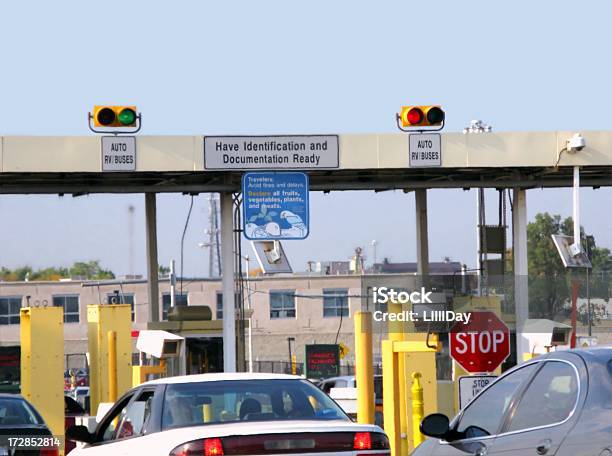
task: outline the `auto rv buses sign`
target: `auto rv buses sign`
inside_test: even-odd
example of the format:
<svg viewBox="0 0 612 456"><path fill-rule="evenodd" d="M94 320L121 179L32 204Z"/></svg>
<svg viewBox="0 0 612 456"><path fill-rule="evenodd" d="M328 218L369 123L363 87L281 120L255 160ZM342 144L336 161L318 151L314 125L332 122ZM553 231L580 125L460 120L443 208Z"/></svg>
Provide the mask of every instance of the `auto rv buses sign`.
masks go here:
<svg viewBox="0 0 612 456"><path fill-rule="evenodd" d="M224 137L208 136L204 138L204 169L221 170L236 169L240 170L261 169L328 169L339 168L339 148L337 135L301 135L297 136L238 136Z"/></svg>

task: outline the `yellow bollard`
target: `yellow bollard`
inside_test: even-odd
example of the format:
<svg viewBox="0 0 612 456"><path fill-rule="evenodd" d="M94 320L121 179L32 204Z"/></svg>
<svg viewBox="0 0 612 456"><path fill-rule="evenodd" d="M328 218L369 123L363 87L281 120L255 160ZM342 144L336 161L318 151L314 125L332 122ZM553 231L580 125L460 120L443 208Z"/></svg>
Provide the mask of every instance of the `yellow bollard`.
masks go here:
<svg viewBox="0 0 612 456"><path fill-rule="evenodd" d="M400 427L399 432L401 445L400 454L408 454L409 450L408 432L408 402L407 377L403 375L406 370L406 357L405 353L398 353L398 376L399 382L398 401L400 413ZM399 321L389 323L388 331L390 340L401 342L406 339L404 323ZM391 300L388 304L388 312L392 314L400 314L403 310L402 304Z"/></svg>
<svg viewBox="0 0 612 456"><path fill-rule="evenodd" d="M423 442L424 438L420 431L420 424L423 419L424 415L423 389L420 383L421 374L417 372L412 373L413 384L411 389L412 397L412 416L413 436L414 448L416 448L419 444Z"/></svg>
<svg viewBox="0 0 612 456"><path fill-rule="evenodd" d="M295 354L293 354L291 358L291 369L292 375L297 375L297 358Z"/></svg>
<svg viewBox="0 0 612 456"><path fill-rule="evenodd" d="M108 360L108 331L116 331L116 377L117 387L116 394L118 398L131 387L132 357L131 320L130 316L131 308L129 304L119 305L87 305L87 312L90 391L90 408L92 415L96 414L100 402L105 402L110 395L109 387Z"/></svg>
<svg viewBox="0 0 612 456"><path fill-rule="evenodd" d="M399 382L395 380L398 373L398 355L394 350L394 341L390 340L382 340L382 347L383 388L384 393L383 398L384 429L390 442L391 456L403 456L401 449L401 438L399 404Z"/></svg>
<svg viewBox="0 0 612 456"><path fill-rule="evenodd" d="M203 421L204 423L208 423L212 421L212 409L211 404L203 404Z"/></svg>
<svg viewBox="0 0 612 456"><path fill-rule="evenodd" d="M355 370L355 378L357 386L357 422L363 424L375 424L374 385L372 335L372 316L371 312L357 312L354 314L355 334L355 357L356 361Z"/></svg>
<svg viewBox="0 0 612 456"><path fill-rule="evenodd" d="M108 355L108 382L109 388L108 401L114 403L117 399L117 336L116 331L107 331Z"/></svg>

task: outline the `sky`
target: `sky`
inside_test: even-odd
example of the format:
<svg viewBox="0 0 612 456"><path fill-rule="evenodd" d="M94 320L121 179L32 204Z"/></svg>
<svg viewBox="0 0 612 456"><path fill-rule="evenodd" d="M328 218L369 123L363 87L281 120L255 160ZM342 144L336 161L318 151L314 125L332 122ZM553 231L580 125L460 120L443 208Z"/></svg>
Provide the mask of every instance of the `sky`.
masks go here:
<svg viewBox="0 0 612 456"><path fill-rule="evenodd" d="M459 132L473 119L483 119L496 131L611 130L608 107L612 104L609 19L612 5L596 1L525 1L503 2L453 0L433 2L387 1L231 1L107 1L94 7L89 1L4 1L0 7L0 57L0 135L89 135L85 115L96 104L135 104L143 114L143 135L248 135L326 133L395 133L394 115L403 104L440 104L447 114L446 131ZM145 272L144 195L32 196L0 195L0 267L59 265L96 259L119 275ZM372 240L377 240L377 260L415 261L414 195L401 192L311 193L311 235L307 240L284 243L294 270L305 270L307 261L347 260L358 246L364 247L368 263L373 260ZM476 191L436 190L428 192L431 262L447 257L474 266L476 258ZM183 195L158 195L159 263L180 262L182 234L191 200ZM184 243L184 277L207 275L207 251L197 246L205 237L208 213L207 195L196 196ZM612 247L612 218L608 213L612 188L581 191L582 223L601 246ZM571 216L571 190L528 190L527 201L529 219L544 211ZM487 192L488 221L496 222L497 194ZM128 208L134 206L131 235Z"/></svg>

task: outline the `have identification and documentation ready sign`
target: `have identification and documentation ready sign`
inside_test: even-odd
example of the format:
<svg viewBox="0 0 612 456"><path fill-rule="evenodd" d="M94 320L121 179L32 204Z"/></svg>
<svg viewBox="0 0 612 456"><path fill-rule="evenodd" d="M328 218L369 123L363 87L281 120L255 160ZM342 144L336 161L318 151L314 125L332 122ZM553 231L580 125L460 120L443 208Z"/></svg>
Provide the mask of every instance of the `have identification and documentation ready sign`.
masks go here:
<svg viewBox="0 0 612 456"><path fill-rule="evenodd" d="M417 133L409 134L409 163L410 167L439 167L442 165L441 152L441 134Z"/></svg>
<svg viewBox="0 0 612 456"><path fill-rule="evenodd" d="M337 135L295 135L293 136L232 136L226 137L208 136L204 138L204 168L212 170L223 170L236 169L240 170L261 169L333 169L339 167L339 143Z"/></svg>
<svg viewBox="0 0 612 456"><path fill-rule="evenodd" d="M307 174L296 172L250 172L244 174L242 180L243 208L244 233L246 238L250 240L298 240L305 239L309 233L309 182Z"/></svg>
<svg viewBox="0 0 612 456"><path fill-rule="evenodd" d="M136 138L133 136L103 136L101 139L101 168L103 172L108 171L136 171Z"/></svg>
<svg viewBox="0 0 612 456"><path fill-rule="evenodd" d="M474 376L463 376L459 377L459 408L462 409L485 388L497 378L497 376L491 375L476 375Z"/></svg>

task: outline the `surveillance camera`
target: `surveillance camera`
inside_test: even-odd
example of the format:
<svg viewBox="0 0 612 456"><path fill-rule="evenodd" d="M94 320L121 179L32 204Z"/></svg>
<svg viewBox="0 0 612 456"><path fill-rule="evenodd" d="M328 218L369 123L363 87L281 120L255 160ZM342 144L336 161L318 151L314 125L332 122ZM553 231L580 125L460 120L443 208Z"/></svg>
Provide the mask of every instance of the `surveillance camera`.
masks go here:
<svg viewBox="0 0 612 456"><path fill-rule="evenodd" d="M185 338L162 330L141 330L138 337L136 347L140 351L153 356L158 359L176 357L180 355L180 347Z"/></svg>
<svg viewBox="0 0 612 456"><path fill-rule="evenodd" d="M574 152L581 151L586 145L586 139L579 133L577 133L572 136L567 142L566 149L567 147L568 152Z"/></svg>

